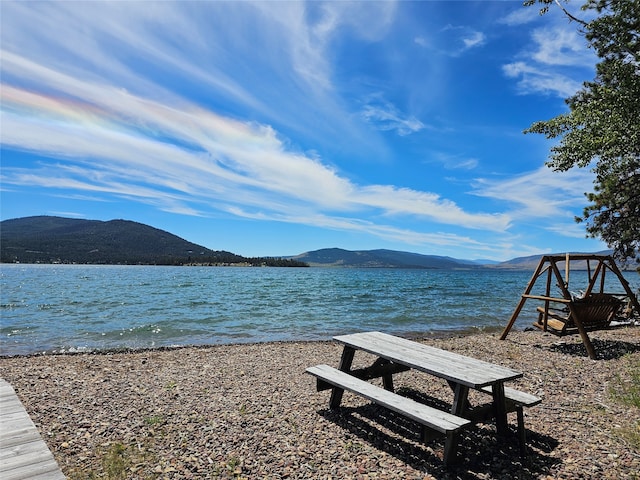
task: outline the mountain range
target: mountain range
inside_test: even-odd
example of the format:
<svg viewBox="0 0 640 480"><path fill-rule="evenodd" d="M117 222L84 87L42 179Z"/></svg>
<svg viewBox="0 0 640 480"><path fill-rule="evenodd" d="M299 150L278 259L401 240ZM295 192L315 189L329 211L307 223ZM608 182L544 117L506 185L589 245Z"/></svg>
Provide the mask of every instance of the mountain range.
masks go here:
<svg viewBox="0 0 640 480"><path fill-rule="evenodd" d="M447 257L381 249L362 251L352 251L336 248L329 248L304 253L290 258L307 263L312 266L337 267L415 268L442 269L481 268L481 265L472 261L463 260Z"/></svg>
<svg viewBox="0 0 640 480"><path fill-rule="evenodd" d="M353 251L336 248L321 249L291 256L258 258L249 258L222 250L215 251L190 242L168 232L143 224L126 220L99 221L48 216L36 216L0 221L0 263L70 263L93 264L149 264L182 265L187 264L297 266L442 269L473 269L490 268L532 270L538 265L541 255L516 258L502 263L458 259L447 257L381 249ZM598 254L611 254L607 251Z"/></svg>
<svg viewBox="0 0 640 480"><path fill-rule="evenodd" d="M168 232L136 222L124 220L98 221L47 216L36 216L0 221L0 263L70 263L93 264L159 264L166 265L209 264L218 265L223 264L263 266L307 266L295 260L276 258L248 258L226 251L215 251L187 241Z"/></svg>

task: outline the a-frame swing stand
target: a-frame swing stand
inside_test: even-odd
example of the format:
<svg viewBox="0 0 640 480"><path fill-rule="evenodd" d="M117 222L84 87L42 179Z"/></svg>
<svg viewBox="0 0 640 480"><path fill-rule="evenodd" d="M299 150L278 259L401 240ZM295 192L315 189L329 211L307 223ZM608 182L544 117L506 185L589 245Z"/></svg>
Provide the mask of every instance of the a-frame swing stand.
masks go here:
<svg viewBox="0 0 640 480"><path fill-rule="evenodd" d="M564 255L553 255L543 256L507 325L502 333L500 340L505 339L528 299L540 300L544 302L544 314L545 322L543 330L546 330L546 320L551 302L565 304L585 346L590 358L596 359L595 350L590 340L582 318L576 306L576 302L568 288L571 262L579 261L586 262L589 282L582 298L588 298L594 294L607 295L604 291L605 285L605 277L608 270L615 274L624 290L625 294L612 294L618 296L624 296L628 299L630 311L628 313L629 318L635 313L640 313L640 305L635 295L611 256L580 254L568 254ZM546 286L545 295L530 294L538 279L546 275ZM554 276L563 297L555 297L551 296L551 290ZM558 265L564 263L564 279ZM595 263L595 269L590 270Z"/></svg>

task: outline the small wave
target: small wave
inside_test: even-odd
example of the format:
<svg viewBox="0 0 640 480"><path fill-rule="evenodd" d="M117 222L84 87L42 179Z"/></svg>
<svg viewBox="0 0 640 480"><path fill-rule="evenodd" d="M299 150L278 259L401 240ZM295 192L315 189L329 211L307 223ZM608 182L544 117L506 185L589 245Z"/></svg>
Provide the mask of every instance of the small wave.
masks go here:
<svg viewBox="0 0 640 480"><path fill-rule="evenodd" d="M22 308L26 306L26 305L19 303L2 303L0 306L1 309L11 309Z"/></svg>

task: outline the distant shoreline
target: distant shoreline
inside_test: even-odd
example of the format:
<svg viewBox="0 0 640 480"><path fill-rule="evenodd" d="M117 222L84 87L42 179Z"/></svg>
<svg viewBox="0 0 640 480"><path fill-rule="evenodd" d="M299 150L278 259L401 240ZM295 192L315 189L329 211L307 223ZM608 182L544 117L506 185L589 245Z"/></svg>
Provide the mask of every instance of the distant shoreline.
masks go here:
<svg viewBox="0 0 640 480"><path fill-rule="evenodd" d="M0 265L26 265L30 266L39 265L74 266L103 266L110 267L114 266L131 267L182 267L253 268L306 268L329 269L357 269L372 270L381 269L400 270L467 271L472 272L476 271L533 272L536 266L498 265L478 265L466 267L462 266L452 267L393 266L338 265L330 264L307 263L303 265L292 264L288 265L276 265L256 264L247 262L229 263L217 263L213 262L197 263L180 263L176 264L168 263L94 263L68 262L14 262L0 261ZM618 266L621 272L628 273L636 272L640 275L640 266ZM588 272L588 268L572 267L571 271L578 272Z"/></svg>

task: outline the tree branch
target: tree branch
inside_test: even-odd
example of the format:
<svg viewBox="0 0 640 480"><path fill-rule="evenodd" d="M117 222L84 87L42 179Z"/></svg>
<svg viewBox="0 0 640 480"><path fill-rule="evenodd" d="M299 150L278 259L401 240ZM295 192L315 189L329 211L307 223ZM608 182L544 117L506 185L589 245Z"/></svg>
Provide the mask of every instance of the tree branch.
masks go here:
<svg viewBox="0 0 640 480"><path fill-rule="evenodd" d="M585 27L588 25L585 21L576 17L566 10L566 8L561 4L559 0L555 0L555 2L559 7L565 14L569 19L575 21Z"/></svg>

